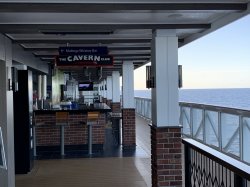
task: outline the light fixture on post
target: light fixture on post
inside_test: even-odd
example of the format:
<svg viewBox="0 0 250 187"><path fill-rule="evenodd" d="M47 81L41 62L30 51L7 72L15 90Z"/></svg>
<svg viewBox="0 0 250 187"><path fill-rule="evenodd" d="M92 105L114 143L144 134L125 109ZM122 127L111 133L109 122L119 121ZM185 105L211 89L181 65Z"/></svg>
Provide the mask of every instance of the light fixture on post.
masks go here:
<svg viewBox="0 0 250 187"><path fill-rule="evenodd" d="M183 84L182 73L182 65L178 65L178 87L181 88L182 88Z"/></svg>
<svg viewBox="0 0 250 187"><path fill-rule="evenodd" d="M154 88L155 87L154 80L154 76L152 74L152 66L146 66L146 88L150 89L148 88Z"/></svg>

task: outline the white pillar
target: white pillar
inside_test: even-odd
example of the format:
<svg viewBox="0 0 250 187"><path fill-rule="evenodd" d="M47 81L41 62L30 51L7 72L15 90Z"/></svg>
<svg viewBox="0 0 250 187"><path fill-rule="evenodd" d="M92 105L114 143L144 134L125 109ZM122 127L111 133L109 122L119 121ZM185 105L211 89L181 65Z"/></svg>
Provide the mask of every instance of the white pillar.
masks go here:
<svg viewBox="0 0 250 187"><path fill-rule="evenodd" d="M42 98L42 75L38 75L38 100L41 100Z"/></svg>
<svg viewBox="0 0 250 187"><path fill-rule="evenodd" d="M155 81L155 88L152 89L152 121L153 125L158 126L179 126L179 114L178 91L178 39L176 36L176 30L156 30L153 36L152 45L152 58L151 56L152 64L152 70Z"/></svg>
<svg viewBox="0 0 250 187"><path fill-rule="evenodd" d="M48 76L44 75L42 77L42 99L46 100L47 94L47 77Z"/></svg>
<svg viewBox="0 0 250 187"><path fill-rule="evenodd" d="M113 94L112 102L115 103L120 102L120 73L117 71L113 71L112 74L112 96Z"/></svg>
<svg viewBox="0 0 250 187"><path fill-rule="evenodd" d="M134 65L132 61L125 61L124 63L123 61L122 69L123 73L122 74L122 86L123 84L122 90L123 108L134 108Z"/></svg>
<svg viewBox="0 0 250 187"><path fill-rule="evenodd" d="M102 80L101 85L101 91L102 89L101 94L103 98L104 96L104 85L103 87L104 83Z"/></svg>
<svg viewBox="0 0 250 187"><path fill-rule="evenodd" d="M107 78L107 98L108 100L112 100L112 78L113 77L109 76Z"/></svg>
<svg viewBox="0 0 250 187"><path fill-rule="evenodd" d="M100 101L101 103L101 82L99 82L98 87L98 93Z"/></svg>
<svg viewBox="0 0 250 187"><path fill-rule="evenodd" d="M101 95L100 82L98 85L98 95L100 96Z"/></svg>
<svg viewBox="0 0 250 187"><path fill-rule="evenodd" d="M103 84L104 98L107 98L107 90L105 89L106 87L106 83L107 85L106 79L104 79Z"/></svg>
<svg viewBox="0 0 250 187"><path fill-rule="evenodd" d="M8 81L11 77L12 55L12 45L11 40L0 34L0 99L1 97L0 106L0 126L2 130L3 137L3 141L5 150L6 161L7 169L0 169L0 186L7 187L15 187L15 178L14 155L14 130L13 117L14 119L13 112L13 91L8 91Z"/></svg>

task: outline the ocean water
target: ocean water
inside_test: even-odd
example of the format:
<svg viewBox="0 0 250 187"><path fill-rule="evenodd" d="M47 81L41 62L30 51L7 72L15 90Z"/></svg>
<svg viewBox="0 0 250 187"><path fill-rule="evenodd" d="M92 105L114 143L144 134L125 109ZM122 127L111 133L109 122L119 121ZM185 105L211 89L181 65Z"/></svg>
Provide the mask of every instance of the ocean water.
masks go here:
<svg viewBox="0 0 250 187"><path fill-rule="evenodd" d="M182 102L186 102L204 104L219 106L226 107L241 109L250 110L250 88L236 88L232 89L180 89L179 94L179 101ZM151 91L149 90L135 90L134 93L135 97L151 98Z"/></svg>

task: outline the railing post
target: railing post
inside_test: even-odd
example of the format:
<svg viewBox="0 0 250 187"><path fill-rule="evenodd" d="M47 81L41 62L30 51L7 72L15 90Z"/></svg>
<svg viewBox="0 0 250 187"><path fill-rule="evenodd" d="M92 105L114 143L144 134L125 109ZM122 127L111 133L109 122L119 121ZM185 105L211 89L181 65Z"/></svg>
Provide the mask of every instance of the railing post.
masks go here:
<svg viewBox="0 0 250 187"><path fill-rule="evenodd" d="M190 148L186 143L184 146L184 151L185 167L185 187L189 187L192 186L191 183L191 165L190 167L191 163L191 152Z"/></svg>
<svg viewBox="0 0 250 187"><path fill-rule="evenodd" d="M218 136L219 150L222 151L222 132L221 119L221 115L222 115L220 111L218 113Z"/></svg>
<svg viewBox="0 0 250 187"><path fill-rule="evenodd" d="M152 100L150 100L149 105L149 118L152 119L152 109L151 111L152 107Z"/></svg>
<svg viewBox="0 0 250 187"><path fill-rule="evenodd" d="M142 115L142 99L140 97L140 115Z"/></svg>
<svg viewBox="0 0 250 187"><path fill-rule="evenodd" d="M193 131L193 109L190 105L190 134L192 138L194 137L193 134L194 134Z"/></svg>
<svg viewBox="0 0 250 187"><path fill-rule="evenodd" d="M143 109L142 116L146 117L145 116L145 99L142 100L142 104L143 108L142 106Z"/></svg>
<svg viewBox="0 0 250 187"><path fill-rule="evenodd" d="M239 135L240 141L239 139L240 143L239 141L240 149L240 159L243 160L243 153L244 155L243 150L243 118L240 114L239 119Z"/></svg>
<svg viewBox="0 0 250 187"><path fill-rule="evenodd" d="M203 140L206 144L206 131L205 118L205 110L203 107L202 112L202 118L203 132Z"/></svg>
<svg viewBox="0 0 250 187"><path fill-rule="evenodd" d="M183 115L182 106L180 104L179 108L180 106L180 116L179 121L180 125L182 125L183 128L183 125ZM184 129L182 128L182 132L183 130Z"/></svg>

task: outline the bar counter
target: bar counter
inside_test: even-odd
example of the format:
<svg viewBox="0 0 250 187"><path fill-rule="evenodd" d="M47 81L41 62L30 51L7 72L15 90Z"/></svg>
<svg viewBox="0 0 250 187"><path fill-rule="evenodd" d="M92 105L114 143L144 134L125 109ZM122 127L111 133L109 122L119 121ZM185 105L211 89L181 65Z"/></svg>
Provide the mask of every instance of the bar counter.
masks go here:
<svg viewBox="0 0 250 187"><path fill-rule="evenodd" d="M36 141L37 151L41 150L43 151L59 149L60 145L60 125L56 125L56 113L61 112L68 112L68 120L67 124L64 129L64 142L66 150L77 149L87 149L88 141L88 137L87 114L92 111L100 112L99 118L97 123L92 126L92 133L93 149L102 149L104 144L105 136L106 114L111 111L110 107L103 103L95 103L90 106L81 105L78 109L56 110L34 110L34 120Z"/></svg>

